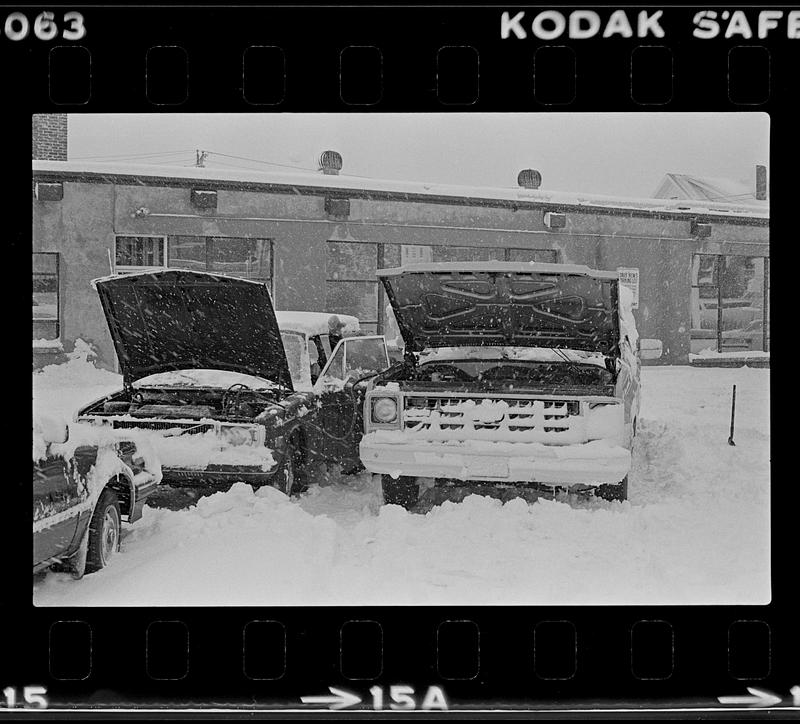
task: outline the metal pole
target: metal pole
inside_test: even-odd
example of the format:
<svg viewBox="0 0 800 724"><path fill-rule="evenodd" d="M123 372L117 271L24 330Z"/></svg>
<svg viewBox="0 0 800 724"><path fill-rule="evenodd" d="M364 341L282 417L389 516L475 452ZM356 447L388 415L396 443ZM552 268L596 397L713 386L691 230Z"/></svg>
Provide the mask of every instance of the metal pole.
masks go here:
<svg viewBox="0 0 800 724"><path fill-rule="evenodd" d="M762 318L762 351L769 352L768 326L769 322L769 284L770 268L769 257L764 257L763 280L763 295Z"/></svg>
<svg viewBox="0 0 800 724"><path fill-rule="evenodd" d="M732 394L731 420L730 429L730 434L728 440L728 444L735 447L735 443L733 439L734 433L734 420L735 410L736 390L736 386L734 383Z"/></svg>
<svg viewBox="0 0 800 724"><path fill-rule="evenodd" d="M716 260L717 292L717 352L722 354L723 350L722 348L723 314L722 279L723 269L723 257L718 255Z"/></svg>

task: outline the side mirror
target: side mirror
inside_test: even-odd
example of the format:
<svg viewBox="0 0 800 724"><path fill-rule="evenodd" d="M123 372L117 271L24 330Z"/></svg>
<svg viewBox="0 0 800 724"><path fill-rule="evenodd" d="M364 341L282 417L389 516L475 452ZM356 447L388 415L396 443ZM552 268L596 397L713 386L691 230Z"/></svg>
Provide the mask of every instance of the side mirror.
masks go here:
<svg viewBox="0 0 800 724"><path fill-rule="evenodd" d="M641 360L650 360L659 359L662 355L663 348L662 341L658 339L640 339L639 344L639 355Z"/></svg>

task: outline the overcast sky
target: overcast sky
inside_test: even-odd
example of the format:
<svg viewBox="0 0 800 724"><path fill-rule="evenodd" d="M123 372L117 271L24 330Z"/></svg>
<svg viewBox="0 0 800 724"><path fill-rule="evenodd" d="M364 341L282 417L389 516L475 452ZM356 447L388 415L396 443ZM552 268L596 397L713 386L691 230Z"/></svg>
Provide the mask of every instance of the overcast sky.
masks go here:
<svg viewBox="0 0 800 724"><path fill-rule="evenodd" d="M209 151L206 167L280 170L279 164L315 171L320 151L331 149L343 154L343 174L386 179L501 187L514 187L520 168L535 168L543 174L542 188L624 196L651 196L665 173L672 172L744 180L753 179L755 164L768 165L769 117L763 113L700 114L696 113L560 114L553 113L339 114L171 114L69 115L69 159L195 165L196 150Z"/></svg>

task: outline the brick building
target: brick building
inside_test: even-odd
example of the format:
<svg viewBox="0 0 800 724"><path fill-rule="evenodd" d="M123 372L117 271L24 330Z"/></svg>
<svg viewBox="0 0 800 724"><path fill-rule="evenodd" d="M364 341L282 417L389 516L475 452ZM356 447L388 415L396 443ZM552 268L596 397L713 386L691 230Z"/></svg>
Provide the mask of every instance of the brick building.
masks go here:
<svg viewBox="0 0 800 724"><path fill-rule="evenodd" d="M67 161L67 147L68 127L67 114L34 114L32 118L32 159Z"/></svg>

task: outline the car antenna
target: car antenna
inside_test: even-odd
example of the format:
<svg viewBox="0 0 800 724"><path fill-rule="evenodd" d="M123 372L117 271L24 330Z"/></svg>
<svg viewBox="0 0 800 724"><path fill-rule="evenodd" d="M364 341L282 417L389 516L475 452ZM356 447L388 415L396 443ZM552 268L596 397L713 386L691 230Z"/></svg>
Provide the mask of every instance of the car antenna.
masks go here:
<svg viewBox="0 0 800 724"><path fill-rule="evenodd" d="M732 391L731 421L730 428L730 434L728 440L728 444L735 447L735 443L733 439L734 433L734 422L735 410L736 390L736 386L734 383Z"/></svg>

